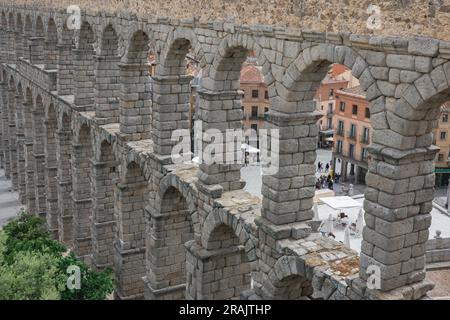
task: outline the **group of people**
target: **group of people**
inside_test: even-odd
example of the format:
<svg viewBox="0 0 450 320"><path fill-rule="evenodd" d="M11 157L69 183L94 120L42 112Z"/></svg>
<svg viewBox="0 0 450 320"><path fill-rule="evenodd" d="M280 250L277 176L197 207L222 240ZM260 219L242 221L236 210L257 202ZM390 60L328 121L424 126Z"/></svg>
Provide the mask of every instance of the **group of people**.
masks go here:
<svg viewBox="0 0 450 320"><path fill-rule="evenodd" d="M335 173L333 169L332 168L332 159L329 163L323 164L323 163L319 161L317 165L317 172L320 173L324 173L318 179L317 177L316 185L316 189L319 189L318 190L327 188L331 190L333 190L334 183L339 181L340 175Z"/></svg>

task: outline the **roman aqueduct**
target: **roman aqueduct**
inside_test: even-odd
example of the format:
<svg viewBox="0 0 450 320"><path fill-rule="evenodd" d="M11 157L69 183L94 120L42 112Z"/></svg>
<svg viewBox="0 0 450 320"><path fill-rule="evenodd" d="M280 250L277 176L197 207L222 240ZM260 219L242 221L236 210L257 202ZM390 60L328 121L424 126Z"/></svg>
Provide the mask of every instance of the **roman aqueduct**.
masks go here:
<svg viewBox="0 0 450 320"><path fill-rule="evenodd" d="M96 268L112 267L117 281L116 297L122 299L306 299L421 299L434 286L425 279L425 244L429 236L434 182L434 158L438 149L432 145L432 131L439 116L439 106L450 97L450 43L430 38L410 38L317 32L261 25L235 25L226 21L205 23L194 19L146 19L127 14L116 15L83 13L80 29L67 28L67 11L4 6L0 7L1 111L1 163L24 205L33 213L46 217L48 229L61 241ZM360 81L370 103L373 131L364 207L366 226L364 230L361 256L314 231L312 207L315 188L315 166L318 126L313 96L331 63L345 64ZM279 173L263 177L262 200L243 191L239 165L172 164L172 130L189 128L190 77L185 75L185 56L189 51L199 60L203 78L198 95L203 130L241 128L242 115L239 86L240 68L249 51L256 53L268 86L271 108L267 125L280 130ZM378 291L367 288L367 268L371 265L380 266L381 287ZM147 59L150 48L158 55L156 73L150 80Z"/></svg>

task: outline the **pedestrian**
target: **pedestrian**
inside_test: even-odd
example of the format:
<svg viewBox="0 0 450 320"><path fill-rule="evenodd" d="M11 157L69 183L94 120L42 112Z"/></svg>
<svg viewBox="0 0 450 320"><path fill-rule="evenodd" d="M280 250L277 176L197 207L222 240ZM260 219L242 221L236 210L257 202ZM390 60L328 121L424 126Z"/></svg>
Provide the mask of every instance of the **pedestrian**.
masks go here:
<svg viewBox="0 0 450 320"><path fill-rule="evenodd" d="M329 170L330 166L327 162L325 169L326 174Z"/></svg>

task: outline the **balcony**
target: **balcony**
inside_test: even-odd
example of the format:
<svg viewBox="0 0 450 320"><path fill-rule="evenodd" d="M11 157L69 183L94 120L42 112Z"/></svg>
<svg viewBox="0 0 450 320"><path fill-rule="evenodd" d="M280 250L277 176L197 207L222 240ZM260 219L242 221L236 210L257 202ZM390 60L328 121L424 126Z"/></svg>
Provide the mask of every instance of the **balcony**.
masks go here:
<svg viewBox="0 0 450 320"><path fill-rule="evenodd" d="M338 128L335 132L336 136L339 136L344 137L344 130L340 128Z"/></svg>
<svg viewBox="0 0 450 320"><path fill-rule="evenodd" d="M356 140L356 134L353 130L353 133L352 131L348 131L347 133L347 137L351 140Z"/></svg>
<svg viewBox="0 0 450 320"><path fill-rule="evenodd" d="M360 137L360 142L363 144L369 144L370 142L370 140L369 135L362 134Z"/></svg>

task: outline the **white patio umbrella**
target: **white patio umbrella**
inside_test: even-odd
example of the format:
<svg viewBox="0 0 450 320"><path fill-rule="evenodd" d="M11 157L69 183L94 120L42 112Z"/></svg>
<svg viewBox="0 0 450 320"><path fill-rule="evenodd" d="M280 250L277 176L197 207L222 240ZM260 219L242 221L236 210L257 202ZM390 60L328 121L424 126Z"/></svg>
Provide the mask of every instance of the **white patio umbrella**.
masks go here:
<svg viewBox="0 0 450 320"><path fill-rule="evenodd" d="M358 213L358 216L356 220L356 230L355 230L358 235L361 236L363 231L363 226L364 220L363 213L363 209L360 209Z"/></svg>
<svg viewBox="0 0 450 320"><path fill-rule="evenodd" d="M334 232L333 219L332 214L330 214L328 218L325 222L325 230L328 236L329 233L333 233Z"/></svg>
<svg viewBox="0 0 450 320"><path fill-rule="evenodd" d="M351 248L350 241L350 231L348 225L345 229L344 238L344 246L345 246L349 248Z"/></svg>
<svg viewBox="0 0 450 320"><path fill-rule="evenodd" d="M313 209L314 213L313 221L317 221L321 219L319 219L318 207L317 203L314 203Z"/></svg>

